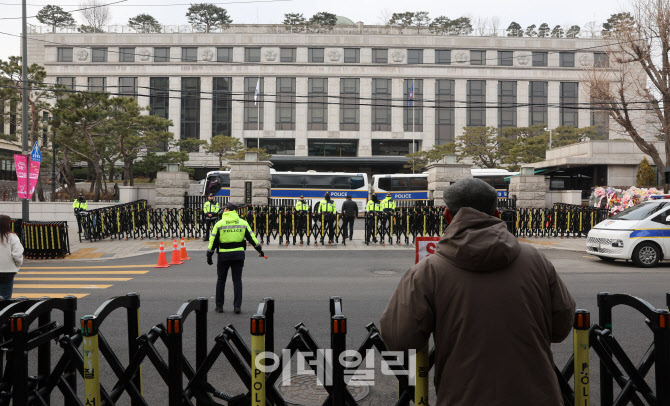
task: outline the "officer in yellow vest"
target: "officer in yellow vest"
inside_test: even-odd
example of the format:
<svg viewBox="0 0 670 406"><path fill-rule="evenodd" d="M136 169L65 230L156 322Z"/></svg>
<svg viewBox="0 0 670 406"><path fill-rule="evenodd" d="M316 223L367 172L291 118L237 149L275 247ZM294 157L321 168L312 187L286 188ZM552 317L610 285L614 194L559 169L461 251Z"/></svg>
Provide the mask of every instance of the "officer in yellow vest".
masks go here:
<svg viewBox="0 0 670 406"><path fill-rule="evenodd" d="M244 265L246 245L247 240L259 252L260 256L264 255L261 245L247 222L240 218L236 210L240 207L229 201L224 207L224 211L221 220L215 224L209 242L207 257L207 264L212 265L214 252L218 250L215 311L219 313L223 312L225 285L229 268L232 270L232 277L234 288L234 311L237 315L241 312L242 292L242 273Z"/></svg>
<svg viewBox="0 0 670 406"><path fill-rule="evenodd" d="M307 215L310 210L310 206L305 200L304 195L301 195L299 200L295 203L296 227L296 234L299 234L300 238L300 244L303 245L303 238L304 234L307 234ZM293 242L294 246L296 243L296 235L294 235Z"/></svg>
<svg viewBox="0 0 670 406"><path fill-rule="evenodd" d="M317 210L317 213L320 217L323 213L323 222L322 227L328 227L329 244L332 244L334 239L334 222L337 211L335 202L331 198L329 192L326 192L323 200L321 200ZM323 245L324 239L322 236L321 241Z"/></svg>
<svg viewBox="0 0 670 406"><path fill-rule="evenodd" d="M388 232L389 236L389 242L392 243L393 239L393 235L390 235L391 230L389 228L393 219L393 215L396 209L396 204L391 195L391 193L388 193L385 198L380 204L381 212L383 213L381 225L382 227L382 239L381 241L384 245L384 237Z"/></svg>
<svg viewBox="0 0 670 406"><path fill-rule="evenodd" d="M214 194L210 193L208 196L208 201L204 203L203 211L205 218L205 227L203 241L207 241L209 239L210 227L218 221L218 214L220 210L219 203L214 201Z"/></svg>
<svg viewBox="0 0 670 406"><path fill-rule="evenodd" d="M81 234L82 230L81 223L81 219L80 212L87 210L87 202L85 198L83 193L79 193L78 198L74 200L73 205L73 209L77 220L79 233Z"/></svg>
<svg viewBox="0 0 670 406"><path fill-rule="evenodd" d="M376 223L378 214L382 211L381 204L378 200L377 195L373 193L370 200L368 202L366 208L367 215L366 234L365 242L367 245L372 237L373 242L377 244L376 231L375 225Z"/></svg>

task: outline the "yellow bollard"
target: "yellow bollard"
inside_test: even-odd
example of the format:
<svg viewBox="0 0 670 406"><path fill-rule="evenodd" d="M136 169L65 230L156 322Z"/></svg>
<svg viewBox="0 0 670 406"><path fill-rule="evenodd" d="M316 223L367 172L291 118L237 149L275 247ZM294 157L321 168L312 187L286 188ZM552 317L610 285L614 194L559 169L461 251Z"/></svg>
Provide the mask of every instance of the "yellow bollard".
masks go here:
<svg viewBox="0 0 670 406"><path fill-rule="evenodd" d="M261 360L256 361L260 355L265 352L265 316L259 315L255 315L251 317L251 375L251 392L252 406L266 406L265 393L265 373L259 368Z"/></svg>
<svg viewBox="0 0 670 406"><path fill-rule="evenodd" d="M415 381L415 386L414 405L428 405L429 399L428 386L429 370L428 347L428 342L421 350L416 352L416 359L415 366L416 370Z"/></svg>
<svg viewBox="0 0 670 406"><path fill-rule="evenodd" d="M590 313L585 310L576 310L574 326L574 380L575 406L590 406L589 383L590 378L589 371L589 340L590 318Z"/></svg>
<svg viewBox="0 0 670 406"><path fill-rule="evenodd" d="M102 401L100 393L100 380L98 336L97 327L95 323L95 316L88 315L81 318L81 333L83 337L84 369L85 405L101 405Z"/></svg>

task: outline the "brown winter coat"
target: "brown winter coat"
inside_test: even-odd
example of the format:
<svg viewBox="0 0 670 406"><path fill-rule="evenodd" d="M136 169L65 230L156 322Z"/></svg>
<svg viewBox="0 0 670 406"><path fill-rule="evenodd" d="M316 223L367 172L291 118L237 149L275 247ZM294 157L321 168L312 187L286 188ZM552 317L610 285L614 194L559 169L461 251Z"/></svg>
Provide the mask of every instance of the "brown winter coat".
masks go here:
<svg viewBox="0 0 670 406"><path fill-rule="evenodd" d="M543 255L530 245L518 243L501 220L470 208L463 208L457 213L438 245L435 253L411 268L402 278L381 319L381 334L389 350L420 349L433 333L435 343L435 384L437 392L437 406L563 405L554 369L550 344L560 342L570 334L576 304L552 265Z"/></svg>

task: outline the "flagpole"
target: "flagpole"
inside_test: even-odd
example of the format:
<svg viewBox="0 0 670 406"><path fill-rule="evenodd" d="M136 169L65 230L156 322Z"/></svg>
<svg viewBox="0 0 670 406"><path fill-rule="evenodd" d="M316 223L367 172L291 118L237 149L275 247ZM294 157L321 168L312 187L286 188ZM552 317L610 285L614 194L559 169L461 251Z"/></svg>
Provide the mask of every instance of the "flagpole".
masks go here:
<svg viewBox="0 0 670 406"><path fill-rule="evenodd" d="M261 103L257 102L257 148L261 149L260 148L260 104ZM259 76L257 84L258 90L258 98L260 98L260 78Z"/></svg>
<svg viewBox="0 0 670 406"><path fill-rule="evenodd" d="M411 108L412 114L412 149L414 154L416 152L415 137L415 129L414 125L415 121L414 110L415 105L414 98L415 100L414 93L414 77L412 80L412 106L411 104L412 110ZM412 167L413 169L413 173L415 173L415 168L414 161Z"/></svg>

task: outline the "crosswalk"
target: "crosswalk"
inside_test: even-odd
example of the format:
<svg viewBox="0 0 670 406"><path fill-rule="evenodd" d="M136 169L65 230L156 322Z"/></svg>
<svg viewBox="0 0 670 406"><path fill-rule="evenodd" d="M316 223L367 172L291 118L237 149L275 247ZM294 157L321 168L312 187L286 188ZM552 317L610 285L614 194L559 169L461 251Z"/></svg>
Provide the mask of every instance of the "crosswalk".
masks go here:
<svg viewBox="0 0 670 406"><path fill-rule="evenodd" d="M67 296L74 296L78 298L86 297L95 291L106 289L120 282L127 282L140 275L148 274L149 268L153 265L122 265L120 266L92 266L88 267L78 266L23 267L14 279L14 286L13 297L38 298L42 297L61 298Z"/></svg>

